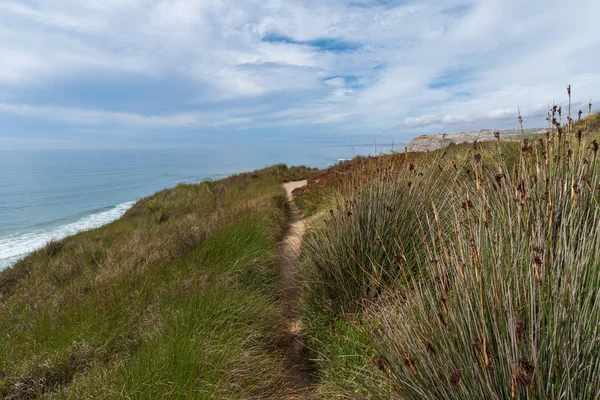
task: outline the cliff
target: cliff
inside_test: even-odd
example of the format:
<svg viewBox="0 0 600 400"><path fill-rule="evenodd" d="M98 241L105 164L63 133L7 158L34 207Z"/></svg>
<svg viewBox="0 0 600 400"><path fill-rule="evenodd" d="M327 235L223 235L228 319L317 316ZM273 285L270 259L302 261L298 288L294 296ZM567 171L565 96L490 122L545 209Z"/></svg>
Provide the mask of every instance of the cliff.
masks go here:
<svg viewBox="0 0 600 400"><path fill-rule="evenodd" d="M523 133L528 137L540 135L546 132L548 129L525 129L522 134L521 129L513 129L511 130L501 130L503 131L488 130L469 132L465 132L453 134L427 135L422 135L412 140L407 147L407 151L412 152L428 152L447 147L452 144L456 144L472 142L476 141L483 142L491 141L495 140L495 132L499 132L502 141L520 140Z"/></svg>

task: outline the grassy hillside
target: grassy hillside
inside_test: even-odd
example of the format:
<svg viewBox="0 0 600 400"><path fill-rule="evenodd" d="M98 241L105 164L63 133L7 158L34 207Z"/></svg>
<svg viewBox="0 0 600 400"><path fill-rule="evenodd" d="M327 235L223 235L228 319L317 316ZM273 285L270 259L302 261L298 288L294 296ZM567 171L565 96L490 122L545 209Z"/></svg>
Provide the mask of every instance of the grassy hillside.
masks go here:
<svg viewBox="0 0 600 400"><path fill-rule="evenodd" d="M283 321L277 282L280 257L278 244L288 224L289 212L281 181L310 177L308 185L299 191L298 204L310 218L302 250L301 281L302 330L317 387L307 391L323 398L388 399L600 399L600 210L600 114L566 125L556 108L548 134L520 141L460 144L432 153L405 153L355 159L319 173L303 168L276 167L198 185L181 185L138 202L123 218L109 225L53 243L0 274L0 396L7 398L286 398L286 358L281 343Z"/></svg>
<svg viewBox="0 0 600 400"><path fill-rule="evenodd" d="M316 360L319 390L323 398L424 399L546 399L550 398L589 399L600 397L600 176L597 114L568 128L554 111L555 126L545 135L518 143L495 143L460 145L430 154L402 154L355 160L319 174L297 200L313 218L304 242L302 303L304 328L312 358Z"/></svg>
<svg viewBox="0 0 600 400"><path fill-rule="evenodd" d="M140 201L122 218L109 225L52 243L0 274L0 397L7 398L208 398L279 398L282 388L282 357L275 348L275 337L281 328L275 286L279 261L278 243L287 225L286 199L281 184L282 180L304 177L309 170L276 166L261 171L197 185L180 185Z"/></svg>

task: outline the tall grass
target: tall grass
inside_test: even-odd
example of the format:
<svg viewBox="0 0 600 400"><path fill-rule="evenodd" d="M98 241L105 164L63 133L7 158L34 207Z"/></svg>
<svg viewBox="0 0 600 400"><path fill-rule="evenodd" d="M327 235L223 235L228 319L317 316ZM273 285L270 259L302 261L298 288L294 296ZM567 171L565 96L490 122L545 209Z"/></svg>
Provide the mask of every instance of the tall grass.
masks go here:
<svg viewBox="0 0 600 400"><path fill-rule="evenodd" d="M276 336L281 329L276 289L279 261L278 243L287 225L285 194L281 186L283 180L306 176L308 169L275 166L264 170L197 185L180 185L140 201L119 220L106 226L53 243L0 274L0 397L5 398L231 398L278 398L283 394L283 356L275 350Z"/></svg>
<svg viewBox="0 0 600 400"><path fill-rule="evenodd" d="M304 307L314 357L320 361L322 389L329 397L362 398L488 398L493 399L516 398L598 398L600 394L600 245L598 146L590 128L593 117L581 122L561 121L562 110L555 108L550 111L551 129L542 137L513 144L463 146L433 156L413 169L402 166L391 177L376 176L353 194L343 196L330 215L314 226L306 241ZM326 325L351 327L328 335L322 334ZM415 181L415 171L422 186L418 191L406 184Z"/></svg>
<svg viewBox="0 0 600 400"><path fill-rule="evenodd" d="M333 198L328 207L315 221L312 228L307 234L304 245L306 253L311 255L309 266L304 272L305 281L311 283L305 287L305 299L314 303L314 307L321 308L326 303L328 311L334 316L346 312L353 312L362 306L360 301L379 295L384 287L391 287L406 279L408 271L398 267L399 263L409 268L414 264L414 259L422 250L422 244L416 232L420 225L419 217L429 208L430 199L441 196L445 178L422 162L397 163L392 159L380 160L375 168L369 164L358 164L356 173L364 179L358 180L344 195ZM426 188L435 188L432 192Z"/></svg>

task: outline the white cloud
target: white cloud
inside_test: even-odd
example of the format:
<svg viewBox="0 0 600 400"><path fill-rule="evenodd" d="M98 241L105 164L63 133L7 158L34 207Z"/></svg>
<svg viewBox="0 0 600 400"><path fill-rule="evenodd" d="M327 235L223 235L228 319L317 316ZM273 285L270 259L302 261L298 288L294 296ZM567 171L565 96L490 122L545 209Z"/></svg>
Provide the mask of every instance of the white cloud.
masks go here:
<svg viewBox="0 0 600 400"><path fill-rule="evenodd" d="M406 126L411 127L421 127L430 125L440 123L442 119L442 117L435 115L424 115L419 117L409 117L405 119Z"/></svg>
<svg viewBox="0 0 600 400"><path fill-rule="evenodd" d="M342 77L336 77L334 78L326 79L325 82L327 85L335 87L344 87L345 85L345 79Z"/></svg>
<svg viewBox="0 0 600 400"><path fill-rule="evenodd" d="M504 108L502 109L496 109L489 111L486 115L488 118L493 119L506 119L511 117L512 116L518 115L518 113L517 109L513 108Z"/></svg>
<svg viewBox="0 0 600 400"><path fill-rule="evenodd" d="M201 111L160 115L148 115L136 113L119 112L96 109L90 109L70 107L44 106L35 106L0 102L0 115L5 114L17 115L48 120L64 121L82 126L97 126L101 125L108 126L121 125L148 128L154 128L209 127L235 126L239 124L248 124L254 121L253 115L248 115L256 110L250 109L233 109L214 111Z"/></svg>
<svg viewBox="0 0 600 400"><path fill-rule="evenodd" d="M566 85L572 83L576 104L600 93L600 75L597 71L600 51L600 27L593 18L600 13L600 1L582 0L577 3L506 0L474 0L470 2L437 0L400 4L363 1L361 8L338 0L251 0L242 2L231 0L59 0L50 2L3 0L0 6L0 60L0 98L1 114L90 126L112 123L128 126L155 127L221 126L247 128L295 126L305 129L324 124L333 132L362 132L385 131L413 136L430 127L451 132L469 128L474 124L492 128L499 124L516 125L517 106L529 124L543 124L548 102L564 102ZM74 77L92 82L100 75L119 77L114 85L126 85L126 78L169 81L175 78L198 90L191 98L180 98L180 104L163 103L168 113L135 111L132 106L98 107L97 100L75 106L64 104L64 97L48 98L42 107L34 96L23 95L52 87L59 92L63 85L73 84ZM142 94L130 103L143 110L149 96ZM567 24L564 15L577 15L577 21ZM253 109L237 103L252 101Z"/></svg>
<svg viewBox="0 0 600 400"><path fill-rule="evenodd" d="M199 124L199 118L192 114L180 114L165 116L147 116L138 114L119 112L113 112L101 110L48 106L35 106L19 104L0 103L0 113L19 115L30 117L54 120L60 120L85 125L108 124L140 125L155 126L186 126Z"/></svg>

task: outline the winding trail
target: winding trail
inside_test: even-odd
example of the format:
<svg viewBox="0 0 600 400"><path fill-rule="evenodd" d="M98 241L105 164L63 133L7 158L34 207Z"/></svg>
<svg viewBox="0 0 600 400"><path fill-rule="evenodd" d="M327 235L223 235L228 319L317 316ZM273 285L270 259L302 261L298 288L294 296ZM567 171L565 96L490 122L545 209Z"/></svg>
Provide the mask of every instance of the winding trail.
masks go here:
<svg viewBox="0 0 600 400"><path fill-rule="evenodd" d="M284 331L282 335L280 345L285 354L285 363L287 382L286 399L304 399L311 398L313 393L310 383L310 370L307 358L303 353L304 347L301 334L301 320L299 299L300 295L300 283L298 274L299 258L302 238L305 228L305 221L301 211L294 202L293 191L307 184L307 180L284 183L283 187L287 195L291 212L289 228L284 237L280 248L282 260L282 266L280 274L280 289L282 296L282 300L284 324Z"/></svg>

